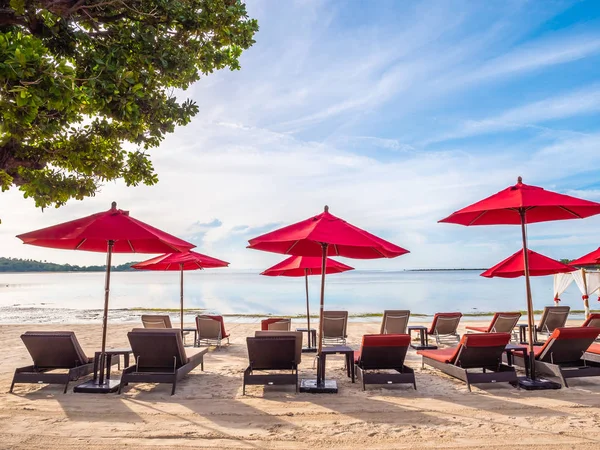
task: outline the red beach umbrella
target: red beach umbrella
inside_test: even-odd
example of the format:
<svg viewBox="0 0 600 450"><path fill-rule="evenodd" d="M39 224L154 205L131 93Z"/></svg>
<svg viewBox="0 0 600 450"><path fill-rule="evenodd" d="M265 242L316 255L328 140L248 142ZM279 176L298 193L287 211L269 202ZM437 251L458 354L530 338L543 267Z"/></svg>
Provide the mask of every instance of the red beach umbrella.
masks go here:
<svg viewBox="0 0 600 450"><path fill-rule="evenodd" d="M183 331L184 298L183 279L183 272L187 270L200 270L208 268L228 267L229 263L215 258L192 251L166 254L132 265L132 268L140 270L169 271L180 271L180 318L181 328Z"/></svg>
<svg viewBox="0 0 600 450"><path fill-rule="evenodd" d="M410 252L409 251L371 234L329 213L329 209L326 205L323 213L297 223L282 228L249 240L249 248L277 253L299 256L314 256L321 257L322 270L321 281L319 340L318 353L321 354L322 344L324 295L327 256L340 256L358 259L393 258ZM319 370L317 384L321 382L321 375Z"/></svg>
<svg viewBox="0 0 600 450"><path fill-rule="evenodd" d="M583 266L596 265L600 265L600 248L599 248L581 257L570 262L569 265L574 266Z"/></svg>
<svg viewBox="0 0 600 450"><path fill-rule="evenodd" d="M318 275L322 274L322 257L296 256L292 256L262 272L261 275L277 277L277 276L296 277L300 277L304 276L305 280L306 298L308 334L310 332L310 315L309 302L308 279L308 275ZM354 269L347 265L327 257L326 262L326 274L331 274L340 273Z"/></svg>
<svg viewBox="0 0 600 450"><path fill-rule="evenodd" d="M524 184L520 176L516 185L507 188L489 197L455 212L439 222L460 224L465 226L478 225L520 225L522 234L524 267L527 297L529 346L529 351L533 353L533 331L534 321L529 272L526 231L526 224L548 221L586 218L600 213L600 204L545 190L539 187ZM532 378L534 380L534 370L531 370ZM534 366L532 357L532 368Z"/></svg>
<svg viewBox="0 0 600 450"><path fill-rule="evenodd" d="M529 272L529 276L544 276L559 273L568 273L576 270L575 268L528 249ZM525 275L523 250L520 250L509 257L479 275L489 278L495 277L508 278L516 278Z"/></svg>
<svg viewBox="0 0 600 450"><path fill-rule="evenodd" d="M99 381L93 391L113 391L118 387L113 380L104 380L104 366L106 345L107 323L110 283L110 271L113 253L153 253L176 252L188 250L196 246L131 217L128 211L117 209L116 202L113 202L111 208L107 211L16 236L26 244L51 248L103 252L107 253L105 284L105 295L102 334L101 360L99 365L100 375Z"/></svg>

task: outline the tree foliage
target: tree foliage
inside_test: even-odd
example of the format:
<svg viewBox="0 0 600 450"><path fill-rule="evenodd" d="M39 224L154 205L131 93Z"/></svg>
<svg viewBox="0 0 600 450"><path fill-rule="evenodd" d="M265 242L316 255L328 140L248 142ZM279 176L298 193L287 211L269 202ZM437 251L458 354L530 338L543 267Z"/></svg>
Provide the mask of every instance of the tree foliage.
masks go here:
<svg viewBox="0 0 600 450"><path fill-rule="evenodd" d="M104 272L106 269L106 265L82 266L67 264L58 264L44 261L40 261L29 259L10 258L0 257L0 273L3 272ZM110 267L112 271L135 271L130 267L136 262L129 262L124 264L114 266Z"/></svg>
<svg viewBox="0 0 600 450"><path fill-rule="evenodd" d="M198 106L190 100L178 101L175 89L184 90L205 75L222 68L239 69L239 58L243 50L251 46L258 27L256 20L248 18L244 3L238 0L0 0L0 185L3 191L16 185L40 207L61 206L70 198L82 199L95 194L103 182L122 178L128 186L157 183L157 178L147 152L179 125L186 125L198 111Z"/></svg>

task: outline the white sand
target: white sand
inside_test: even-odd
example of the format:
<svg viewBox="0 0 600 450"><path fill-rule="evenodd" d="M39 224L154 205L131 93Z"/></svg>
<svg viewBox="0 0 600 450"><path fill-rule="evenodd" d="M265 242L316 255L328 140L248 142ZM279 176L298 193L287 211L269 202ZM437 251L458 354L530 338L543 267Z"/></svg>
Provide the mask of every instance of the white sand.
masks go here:
<svg viewBox="0 0 600 450"><path fill-rule="evenodd" d="M205 357L205 372L197 368L179 383L175 396L170 396L171 385L138 384L129 386L121 396L63 393L59 385L17 385L13 394L7 394L14 368L30 364L30 358L19 337L26 330L73 329L85 350L92 356L100 340L100 327L95 325L50 326L14 325L0 326L1 357L0 376L0 448L81 448L104 449L122 447L157 446L201 448L326 448L333 449L366 448L404 449L415 448L474 449L484 448L571 449L600 449L600 378L570 380L571 388L554 391L520 391L505 384L476 386L470 394L465 384L431 369L421 370L420 358L410 349L406 364L416 369L418 391L407 385L387 387L369 386L364 393L358 383L353 385L345 375L342 356L328 357L327 377L337 379L340 393L328 395L295 394L292 387L247 387L248 396L242 396L242 373L247 364L245 337L253 334L258 324L231 324L232 345L211 352ZM378 323L350 323L349 344L358 349L362 334L378 332ZM127 346L126 332L133 327L129 324L109 326L109 347ZM300 376L314 377L311 354L304 354Z"/></svg>

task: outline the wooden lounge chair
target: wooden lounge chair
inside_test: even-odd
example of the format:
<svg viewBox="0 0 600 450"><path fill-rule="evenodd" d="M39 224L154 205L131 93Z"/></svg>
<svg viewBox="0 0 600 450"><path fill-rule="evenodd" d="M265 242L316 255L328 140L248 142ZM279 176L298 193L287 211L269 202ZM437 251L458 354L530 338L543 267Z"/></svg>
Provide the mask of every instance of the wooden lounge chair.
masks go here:
<svg viewBox="0 0 600 450"><path fill-rule="evenodd" d="M291 384L295 386L295 391L298 392L298 381L297 338L290 336L261 336L259 337L248 337L247 342L249 365L244 372L243 379L243 396L246 392L246 385L286 385Z"/></svg>
<svg viewBox="0 0 600 450"><path fill-rule="evenodd" d="M172 384L171 396L175 393L177 381L199 365L203 371L203 357L208 349L198 349L184 348L180 329L135 329L128 333L128 337L135 360L135 364L123 370L119 391L120 394L123 387L131 383L167 383Z"/></svg>
<svg viewBox="0 0 600 450"><path fill-rule="evenodd" d="M471 391L471 384L503 382L517 382L517 376L514 368L502 363L502 355L512 336L508 333L487 333L483 334L464 334L457 347L434 350L420 350L416 352L423 357L422 366L426 364L435 368L449 375L467 382L468 391ZM481 369L481 371L476 371L472 369Z"/></svg>
<svg viewBox="0 0 600 450"><path fill-rule="evenodd" d="M407 329L408 323L410 316L410 310L385 310L383 315L380 334L407 334Z"/></svg>
<svg viewBox="0 0 600 450"><path fill-rule="evenodd" d="M362 382L362 387L365 391L365 384L386 384L411 383L416 390L416 382L413 369L404 365L405 357L411 340L409 335L405 334L382 334L378 335L364 335L360 351L355 353L355 368L358 375ZM394 373L381 372L385 370L390 370Z"/></svg>
<svg viewBox="0 0 600 450"><path fill-rule="evenodd" d="M222 340L227 339L227 344L229 344L229 335L225 330L224 322L222 316L204 315L199 315L196 317L197 337L197 342L194 344L200 346L202 342L208 345L214 344L219 348L222 344Z"/></svg>
<svg viewBox="0 0 600 450"><path fill-rule="evenodd" d="M16 369L9 392L12 392L16 383L43 383L64 385L64 394L68 388L68 383L93 372L94 366L94 360L86 355L79 344L74 332L70 331L28 331L20 336L33 360L33 365ZM67 372L54 372L61 369ZM114 359L114 364L118 363Z"/></svg>
<svg viewBox="0 0 600 450"><path fill-rule="evenodd" d="M323 345L346 345L347 333L348 311L323 311Z"/></svg>
<svg viewBox="0 0 600 450"><path fill-rule="evenodd" d="M551 335L556 328L564 327L568 318L570 310L569 306L549 306L545 307L539 322L535 329L535 339L537 343L537 336L540 334L547 336Z"/></svg>
<svg viewBox="0 0 600 450"><path fill-rule="evenodd" d="M428 330L428 334L434 336L437 344L452 342L453 343L457 343L460 339L457 329L463 313L457 312L452 313L435 313L430 329Z"/></svg>
<svg viewBox="0 0 600 450"><path fill-rule="evenodd" d="M269 330L278 331L290 331L291 327L291 319L279 318L269 318L261 321L261 330L265 331Z"/></svg>
<svg viewBox="0 0 600 450"><path fill-rule="evenodd" d="M600 376L600 366L585 358L585 353L600 333L600 328L586 327L561 327L555 329L543 346L534 347L535 367L537 373L558 377L564 387L568 387L566 378L573 378L595 376ZM524 366L523 357L516 352L513 357L515 365Z"/></svg>
<svg viewBox="0 0 600 450"><path fill-rule="evenodd" d="M513 334L515 328L521 316L521 312L496 312L494 315L488 327L465 326L467 332L492 333L509 333Z"/></svg>

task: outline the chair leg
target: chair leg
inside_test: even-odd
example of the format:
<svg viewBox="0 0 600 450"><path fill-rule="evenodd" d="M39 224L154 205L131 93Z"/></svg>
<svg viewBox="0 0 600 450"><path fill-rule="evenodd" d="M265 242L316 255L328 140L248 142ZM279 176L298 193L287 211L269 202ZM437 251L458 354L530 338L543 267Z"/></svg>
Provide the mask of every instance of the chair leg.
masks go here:
<svg viewBox="0 0 600 450"><path fill-rule="evenodd" d="M65 393L66 395L67 391L69 382L67 379L67 382L65 384L63 393Z"/></svg>
<svg viewBox="0 0 600 450"><path fill-rule="evenodd" d="M13 376L13 380L10 387L9 393L12 393L13 391L14 386L15 384L15 380Z"/></svg>
<svg viewBox="0 0 600 450"><path fill-rule="evenodd" d="M174 395L176 388L177 383L177 379L175 376L172 384L172 390L171 395Z"/></svg>

